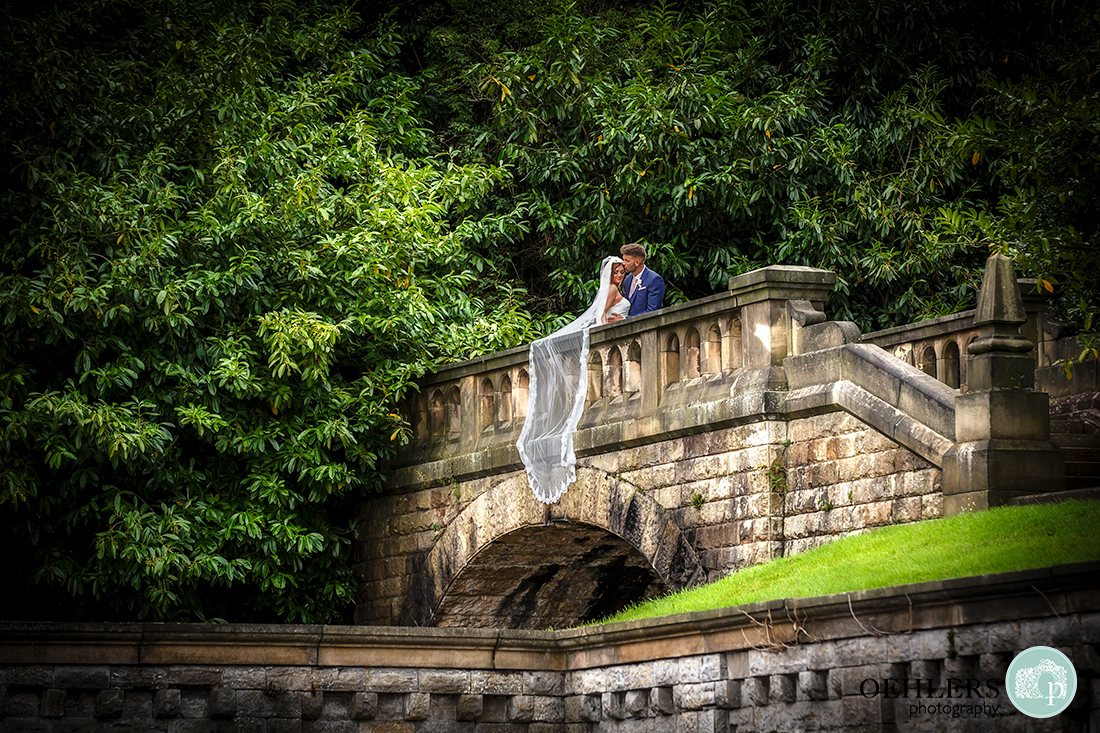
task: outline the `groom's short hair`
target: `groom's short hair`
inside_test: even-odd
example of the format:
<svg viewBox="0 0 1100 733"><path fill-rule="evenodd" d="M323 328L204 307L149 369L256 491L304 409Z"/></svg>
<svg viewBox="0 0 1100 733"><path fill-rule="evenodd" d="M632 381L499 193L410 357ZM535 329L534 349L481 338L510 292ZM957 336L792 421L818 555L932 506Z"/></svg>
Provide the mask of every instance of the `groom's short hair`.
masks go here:
<svg viewBox="0 0 1100 733"><path fill-rule="evenodd" d="M646 259L647 255L645 248L641 243L627 243L620 248L620 252L622 256L627 256L627 255L639 257L644 261Z"/></svg>

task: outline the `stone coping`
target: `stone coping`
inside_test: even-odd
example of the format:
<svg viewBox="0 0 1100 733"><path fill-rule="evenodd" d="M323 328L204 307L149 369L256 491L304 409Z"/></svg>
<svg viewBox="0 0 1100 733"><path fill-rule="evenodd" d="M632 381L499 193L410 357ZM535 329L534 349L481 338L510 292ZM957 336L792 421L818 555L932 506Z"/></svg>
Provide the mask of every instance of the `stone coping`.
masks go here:
<svg viewBox="0 0 1100 733"><path fill-rule="evenodd" d="M1100 609L1100 560L1082 563L796 599L776 600L692 613L556 631L305 625L136 623L0 623L0 665L49 664L348 666L567 671L706 653L775 649L806 641L847 638L1061 614Z"/></svg>
<svg viewBox="0 0 1100 733"><path fill-rule="evenodd" d="M807 299L823 303L835 285L836 275L832 271L796 266L773 265L730 278L728 290L698 299L668 306L659 310L631 317L619 322L593 327L591 331L591 344L595 345L615 339L633 336L647 330L663 328L688 320L726 312L765 300ZM510 349L443 366L417 380L420 387L461 378L470 375L519 365L528 361L529 343Z"/></svg>
<svg viewBox="0 0 1100 733"><path fill-rule="evenodd" d="M964 330L973 327L973 320L976 309L970 309L956 313L867 333L861 335L861 341L865 343L877 343L884 342L890 344L903 343L935 335L945 335L952 331L950 327L954 326L956 330Z"/></svg>

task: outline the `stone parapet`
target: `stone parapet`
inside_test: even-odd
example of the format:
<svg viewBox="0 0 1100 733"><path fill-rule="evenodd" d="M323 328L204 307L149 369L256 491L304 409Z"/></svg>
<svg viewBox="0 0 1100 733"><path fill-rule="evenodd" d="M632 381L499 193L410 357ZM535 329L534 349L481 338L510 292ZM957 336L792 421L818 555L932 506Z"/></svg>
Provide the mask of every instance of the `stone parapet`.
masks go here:
<svg viewBox="0 0 1100 733"><path fill-rule="evenodd" d="M975 310L971 309L952 314L864 334L859 339L864 343L873 344L953 388L967 391L969 374L968 346L980 335L974 323ZM1061 349L1057 341L1060 330L1059 324L1048 316L1046 298L1036 290L1035 279L1018 279L1027 318L1020 331L1035 345L1028 355L1035 368L1047 367L1058 360Z"/></svg>
<svg viewBox="0 0 1100 733"><path fill-rule="evenodd" d="M819 311L835 281L834 273L808 268L773 266L732 278L727 292L592 329L587 381L588 401L582 425L607 424L610 420L633 425L634 441L656 440L667 430L657 417L685 404L706 402L714 394L729 396L732 380L723 376L745 371L766 370L764 383L782 389L782 371L774 372L797 342L798 321L792 322L786 303L793 298ZM400 469L455 457L502 450L495 458L505 470L519 461L513 450L525 416L529 385L526 346L448 366L419 380L420 391L405 407L416 439L395 461L394 484L399 485L416 478L402 474ZM464 468L480 474L492 467L476 462Z"/></svg>
<svg viewBox="0 0 1100 733"><path fill-rule="evenodd" d="M557 631L235 625L87 624L0 624L0 732L91 730L237 731L241 730L346 731L441 731L547 733L551 731L625 733L641 730L813 730L847 732L871 730L1024 730L1032 720L1017 713L1005 695L1006 666L1017 653L1032 646L1053 646L1071 657L1079 677L1078 696L1067 712L1043 722L1043 730L1084 730L1100 716L1100 563L1083 564L743 606L655 619Z"/></svg>

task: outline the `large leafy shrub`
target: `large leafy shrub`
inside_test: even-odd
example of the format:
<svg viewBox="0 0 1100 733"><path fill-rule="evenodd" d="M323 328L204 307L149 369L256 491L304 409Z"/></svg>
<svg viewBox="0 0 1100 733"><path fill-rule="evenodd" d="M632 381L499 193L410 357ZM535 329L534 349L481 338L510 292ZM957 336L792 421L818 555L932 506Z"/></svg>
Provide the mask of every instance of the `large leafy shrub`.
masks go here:
<svg viewBox="0 0 1100 733"><path fill-rule="evenodd" d="M222 617L318 622L342 619L353 597L349 549L356 500L380 485L379 464L407 434L395 407L413 379L436 364L529 339L535 327L519 307L523 293L500 283L488 261L472 254L466 243L490 237L498 222L468 217L469 208L506 178L502 168L455 164L436 154L414 108L415 83L392 68L399 39L384 26L364 28L349 10L315 12L292 5L172 3L76 3L31 20L11 18L4 51L5 144L14 158L13 187L3 198L7 226L0 247L0 496L6 545L19 558L14 587L33 582L67 591L11 613L195 619ZM55 603L70 593L76 605Z"/></svg>

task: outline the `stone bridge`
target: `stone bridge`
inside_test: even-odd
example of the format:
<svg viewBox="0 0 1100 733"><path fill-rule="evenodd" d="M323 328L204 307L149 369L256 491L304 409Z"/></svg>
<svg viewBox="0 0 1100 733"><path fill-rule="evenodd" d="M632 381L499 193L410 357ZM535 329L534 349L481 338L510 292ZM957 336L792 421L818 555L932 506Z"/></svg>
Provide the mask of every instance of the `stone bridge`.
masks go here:
<svg viewBox="0 0 1100 733"><path fill-rule="evenodd" d="M993 257L976 311L865 336L852 323L826 321L823 308L836 279L832 272L778 265L734 277L727 292L592 330L587 404L576 436L577 479L560 502L547 507L534 500L514 446L524 419L529 379L526 346L450 366L420 380L420 393L405 407L416 437L393 464L387 491L361 505L355 567L359 583L356 623L543 629L594 620L641 600L886 524L909 522L1001 504L1026 495L1063 489L1063 451L1051 442L1048 394L1032 390L1036 366L1050 363L1057 344L1040 302L1023 302L1009 261ZM1096 365L1079 370L1068 424L1096 433Z"/></svg>

